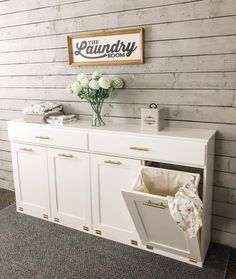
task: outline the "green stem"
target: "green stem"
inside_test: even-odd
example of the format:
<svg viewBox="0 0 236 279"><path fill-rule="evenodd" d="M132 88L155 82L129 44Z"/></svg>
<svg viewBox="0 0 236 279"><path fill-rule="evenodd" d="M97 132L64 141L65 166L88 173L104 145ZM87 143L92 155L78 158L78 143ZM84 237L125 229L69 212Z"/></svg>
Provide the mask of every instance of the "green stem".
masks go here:
<svg viewBox="0 0 236 279"><path fill-rule="evenodd" d="M96 101L92 102L90 102L90 104L95 114L95 117L93 114L93 120L92 125L95 126L104 126L105 124L105 123L102 118L101 116L101 112L104 101L104 98L96 98Z"/></svg>

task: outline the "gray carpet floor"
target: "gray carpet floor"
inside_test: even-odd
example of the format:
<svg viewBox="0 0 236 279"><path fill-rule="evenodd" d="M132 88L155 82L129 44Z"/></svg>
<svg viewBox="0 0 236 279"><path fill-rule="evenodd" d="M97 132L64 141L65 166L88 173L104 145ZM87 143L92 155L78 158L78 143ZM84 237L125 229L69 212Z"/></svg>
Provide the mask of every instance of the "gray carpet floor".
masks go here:
<svg viewBox="0 0 236 279"><path fill-rule="evenodd" d="M11 191L5 189L1 189L0 187L0 209L2 209L14 203L15 203L15 193L12 191Z"/></svg>
<svg viewBox="0 0 236 279"><path fill-rule="evenodd" d="M161 278L170 279L188 279L193 278L200 279L224 279L227 267L229 255L229 248L221 245L212 244L203 269L199 268L167 258L94 236L89 235L78 231L31 217L15 212L15 206L13 205L0 211L0 279L45 279L57 279L61 278L70 279L74 278L93 279L117 279L131 279L135 278L142 279L157 279Z"/></svg>
<svg viewBox="0 0 236 279"><path fill-rule="evenodd" d="M229 262L226 275L226 279L236 279L236 249L231 248L230 251L230 255Z"/></svg>

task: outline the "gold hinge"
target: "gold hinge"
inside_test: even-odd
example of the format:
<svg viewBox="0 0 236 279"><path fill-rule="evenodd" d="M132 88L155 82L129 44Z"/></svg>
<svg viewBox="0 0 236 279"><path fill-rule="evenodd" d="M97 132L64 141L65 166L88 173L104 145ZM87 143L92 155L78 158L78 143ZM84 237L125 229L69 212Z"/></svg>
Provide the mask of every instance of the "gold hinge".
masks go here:
<svg viewBox="0 0 236 279"><path fill-rule="evenodd" d="M189 258L189 261L195 263L197 263L197 260L193 258Z"/></svg>
<svg viewBox="0 0 236 279"><path fill-rule="evenodd" d="M136 245L138 245L138 241L134 240L131 240L131 244L134 245L138 246Z"/></svg>
<svg viewBox="0 0 236 279"><path fill-rule="evenodd" d="M21 207L17 208L19 209L19 211L23 212L25 210Z"/></svg>
<svg viewBox="0 0 236 279"><path fill-rule="evenodd" d="M153 246L150 245L146 245L146 248L150 250L153 250Z"/></svg>
<svg viewBox="0 0 236 279"><path fill-rule="evenodd" d="M59 222L59 218L54 218L55 223L56 222Z"/></svg>
<svg viewBox="0 0 236 279"><path fill-rule="evenodd" d="M89 227L87 226L83 226L83 230L85 231L89 231Z"/></svg>
<svg viewBox="0 0 236 279"><path fill-rule="evenodd" d="M46 219L48 219L48 215L47 214L43 214L43 218Z"/></svg>
<svg viewBox="0 0 236 279"><path fill-rule="evenodd" d="M102 234L101 230L95 230L95 232L97 235L101 235Z"/></svg>

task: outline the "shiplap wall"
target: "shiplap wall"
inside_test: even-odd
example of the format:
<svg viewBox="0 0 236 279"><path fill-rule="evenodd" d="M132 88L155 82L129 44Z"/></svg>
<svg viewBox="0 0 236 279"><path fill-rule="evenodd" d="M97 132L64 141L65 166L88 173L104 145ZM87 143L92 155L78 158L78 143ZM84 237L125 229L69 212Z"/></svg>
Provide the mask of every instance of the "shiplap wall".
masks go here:
<svg viewBox="0 0 236 279"><path fill-rule="evenodd" d="M43 100L61 101L65 106L66 111L86 116L90 114L89 106L75 97L68 95L65 91L66 84L74 80L78 71L90 73L97 70L107 74L121 75L126 83L126 88L113 94L104 107L105 116L120 119L136 119L140 117L140 108L154 101L168 109L168 120L170 125L217 129L213 213L213 240L236 247L236 103L235 99L236 79L236 0L121 0L117 1L97 0L20 0L0 0L0 187L13 189L12 168L6 121L22 116L21 109L23 105ZM71 68L67 63L66 35L71 33L127 27L145 27L145 65L136 65Z"/></svg>

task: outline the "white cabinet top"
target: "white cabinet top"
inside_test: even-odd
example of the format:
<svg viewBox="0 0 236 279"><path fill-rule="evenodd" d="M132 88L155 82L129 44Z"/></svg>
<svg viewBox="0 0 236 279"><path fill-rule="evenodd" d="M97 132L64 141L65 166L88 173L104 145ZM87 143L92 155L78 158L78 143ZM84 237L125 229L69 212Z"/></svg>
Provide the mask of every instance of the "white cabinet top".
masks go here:
<svg viewBox="0 0 236 279"><path fill-rule="evenodd" d="M214 136L216 132L215 130L201 129L197 129L181 127L167 127L161 131L157 132L143 131L141 130L140 125L134 124L122 124L118 123L114 124L108 124L103 127L92 127L90 121L80 120L71 124L67 124L62 126L58 126L49 124L42 124L28 123L21 119L13 120L8 122L8 126L15 125L23 125L24 127L28 126L29 127L38 127L48 129L52 128L61 130L85 131L89 133L101 133L137 136L164 138L179 139L187 140L191 141L208 142L210 138Z"/></svg>

